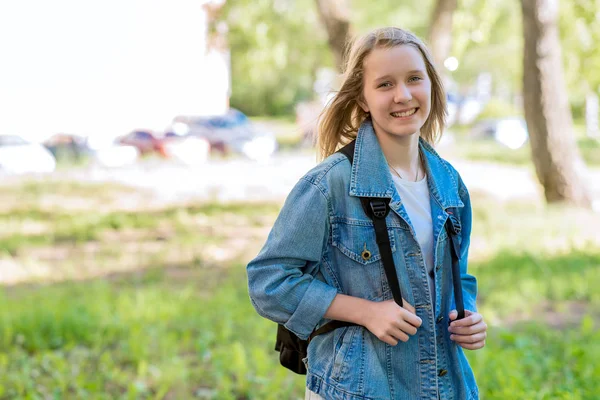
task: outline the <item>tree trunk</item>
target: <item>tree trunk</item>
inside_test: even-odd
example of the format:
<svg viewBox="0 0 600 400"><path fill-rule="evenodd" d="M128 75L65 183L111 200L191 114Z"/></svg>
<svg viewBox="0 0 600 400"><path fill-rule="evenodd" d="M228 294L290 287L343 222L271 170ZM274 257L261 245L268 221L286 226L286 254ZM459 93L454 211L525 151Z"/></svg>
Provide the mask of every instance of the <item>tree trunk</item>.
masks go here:
<svg viewBox="0 0 600 400"><path fill-rule="evenodd" d="M350 30L349 11L349 6L346 0L316 0L317 7L321 20L325 27L328 35L328 42L331 49L333 51L336 67L340 72L343 67L346 43L349 37Z"/></svg>
<svg viewBox="0 0 600 400"><path fill-rule="evenodd" d="M548 203L563 202L584 207L591 207L591 199L582 177L586 171L578 150L573 132L572 119L561 62L561 51L557 25L558 7L558 0L521 0L523 15L524 43L524 68L523 77L524 109L530 138L532 157L538 178L545 190L545 196Z"/></svg>
<svg viewBox="0 0 600 400"><path fill-rule="evenodd" d="M437 0L430 21L428 38L431 51L436 65L440 71L443 71L444 62L450 54L452 43L452 34L453 14L457 7L457 0Z"/></svg>

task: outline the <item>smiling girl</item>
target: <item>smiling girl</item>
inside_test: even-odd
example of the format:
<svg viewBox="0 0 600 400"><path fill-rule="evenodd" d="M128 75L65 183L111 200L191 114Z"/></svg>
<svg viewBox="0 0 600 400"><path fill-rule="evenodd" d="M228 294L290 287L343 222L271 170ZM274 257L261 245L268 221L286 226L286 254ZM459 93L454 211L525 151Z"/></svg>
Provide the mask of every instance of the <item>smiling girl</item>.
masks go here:
<svg viewBox="0 0 600 400"><path fill-rule="evenodd" d="M319 126L318 139L323 161L301 178L288 197L261 252L247 266L250 298L258 314L281 324L304 340L331 319L355 323L312 338L305 361L308 370L306 399L478 399L478 389L463 349L476 350L485 345L487 327L476 308L477 285L475 278L467 273L467 260L471 228L471 207L468 191L456 170L431 147L442 134L446 112L445 95L440 77L424 44L410 32L396 28L382 28L371 32L354 42L349 54L341 88L323 113ZM392 256L403 299L402 306L394 302L384 269L372 221L362 209L360 197L389 199L390 211L386 218ZM458 227L460 279L465 309L465 318L458 320L453 291L451 241L444 227L449 218ZM354 140L353 163L337 149Z"/></svg>

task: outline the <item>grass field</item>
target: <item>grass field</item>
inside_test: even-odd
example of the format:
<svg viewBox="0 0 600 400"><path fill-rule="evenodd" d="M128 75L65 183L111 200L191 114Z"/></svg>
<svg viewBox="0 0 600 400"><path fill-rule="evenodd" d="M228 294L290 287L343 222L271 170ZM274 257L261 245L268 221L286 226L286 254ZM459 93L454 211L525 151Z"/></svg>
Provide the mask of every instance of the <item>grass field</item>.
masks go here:
<svg viewBox="0 0 600 400"><path fill-rule="evenodd" d="M277 354L273 350L274 324L259 317L249 303L246 287L245 263L257 253L281 204L192 204L185 206L130 210L120 206L122 198L142 195L118 186L36 182L0 188L0 276L4 285L0 295L0 399L303 399L303 379L278 366ZM500 202L481 193L472 193L475 219L470 268L480 282L480 310L490 325L488 344L483 350L468 353L484 399L600 399L600 290L600 237L597 232L600 215L584 211L545 207L537 202Z"/></svg>

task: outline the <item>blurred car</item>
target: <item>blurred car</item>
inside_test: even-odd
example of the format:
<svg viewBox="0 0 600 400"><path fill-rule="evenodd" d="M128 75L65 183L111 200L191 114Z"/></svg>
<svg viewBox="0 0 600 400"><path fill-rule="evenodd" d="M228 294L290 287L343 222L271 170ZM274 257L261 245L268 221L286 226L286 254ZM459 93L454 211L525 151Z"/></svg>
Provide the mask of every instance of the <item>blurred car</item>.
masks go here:
<svg viewBox="0 0 600 400"><path fill-rule="evenodd" d="M485 139L492 139L512 149L517 149L522 147L528 140L528 132L525 120L520 117L511 117L509 118L488 119L481 121L475 125L471 131L471 137Z"/></svg>
<svg viewBox="0 0 600 400"><path fill-rule="evenodd" d="M81 136L68 134L56 134L44 141L43 144L52 154L57 160L66 159L75 161L80 160L90 155L91 151L87 143L87 139Z"/></svg>
<svg viewBox="0 0 600 400"><path fill-rule="evenodd" d="M277 141L272 133L258 130L245 114L235 109L231 109L224 115L206 117L190 116L177 116L167 130L178 136L190 136L207 139L211 149L226 153L230 152L242 154L251 159L256 160L268 159L277 149Z"/></svg>
<svg viewBox="0 0 600 400"><path fill-rule="evenodd" d="M155 152L163 156L165 155L163 143L154 133L144 130L135 130L126 135L116 139L117 144L126 145L135 147L141 155L146 155Z"/></svg>
<svg viewBox="0 0 600 400"><path fill-rule="evenodd" d="M143 130L137 130L115 140L117 144L125 146L131 146L137 149L140 155L155 153L162 157L176 160L190 165L203 163L207 160L210 149L210 145L208 140L204 138L186 135L179 135L170 131L163 135L158 134Z"/></svg>
<svg viewBox="0 0 600 400"><path fill-rule="evenodd" d="M56 158L41 144L29 142L17 135L0 135L0 172L12 174L35 173L49 173L54 171L56 167Z"/></svg>

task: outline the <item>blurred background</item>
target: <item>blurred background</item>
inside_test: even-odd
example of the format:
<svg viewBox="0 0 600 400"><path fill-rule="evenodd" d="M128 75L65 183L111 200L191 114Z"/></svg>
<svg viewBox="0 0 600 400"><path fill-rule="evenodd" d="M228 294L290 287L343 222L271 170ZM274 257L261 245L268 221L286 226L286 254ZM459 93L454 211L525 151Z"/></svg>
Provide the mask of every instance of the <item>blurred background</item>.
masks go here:
<svg viewBox="0 0 600 400"><path fill-rule="evenodd" d="M490 327L486 348L468 353L484 399L600 399L600 135L598 122L600 86L600 2L596 0L437 0L382 2L359 0L109 0L101 2L25 0L0 4L0 399L303 399L304 379L280 367L274 345L276 325L259 317L249 303L244 265L258 253L290 188L317 161L314 145L317 117L339 83L340 68L348 38L376 27L392 25L410 29L428 42L447 88L450 123L436 149L458 169L471 192L474 217L469 267L480 284L479 307Z"/></svg>

